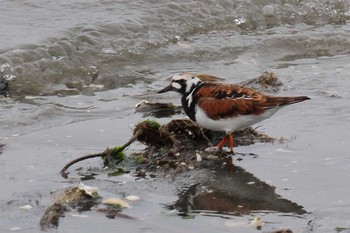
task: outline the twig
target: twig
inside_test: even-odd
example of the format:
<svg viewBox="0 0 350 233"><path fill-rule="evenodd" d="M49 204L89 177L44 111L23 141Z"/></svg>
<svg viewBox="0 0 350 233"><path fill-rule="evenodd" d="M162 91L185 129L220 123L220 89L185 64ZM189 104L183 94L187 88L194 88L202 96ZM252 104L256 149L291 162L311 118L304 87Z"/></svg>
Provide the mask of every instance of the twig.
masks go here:
<svg viewBox="0 0 350 233"><path fill-rule="evenodd" d="M68 178L68 173L66 171L68 168L74 164L87 159L98 157L104 157L106 155L105 150L104 152L95 154L91 154L83 156L73 160L66 164L60 172L61 176L65 178Z"/></svg>
<svg viewBox="0 0 350 233"><path fill-rule="evenodd" d="M91 154L80 157L73 160L68 163L64 166L60 172L61 176L64 178L68 178L68 173L66 172L68 168L74 164L84 160L92 158L109 156L110 154L110 150L107 148L104 152L95 154ZM114 154L116 154L122 151L136 140L136 138L134 135L127 143L117 149L118 150L113 151Z"/></svg>

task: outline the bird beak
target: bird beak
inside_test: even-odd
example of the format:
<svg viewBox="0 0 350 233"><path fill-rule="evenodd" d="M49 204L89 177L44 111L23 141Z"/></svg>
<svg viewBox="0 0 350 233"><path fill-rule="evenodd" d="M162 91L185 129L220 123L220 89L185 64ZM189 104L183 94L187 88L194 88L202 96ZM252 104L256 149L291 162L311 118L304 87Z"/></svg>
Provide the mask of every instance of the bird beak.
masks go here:
<svg viewBox="0 0 350 233"><path fill-rule="evenodd" d="M163 93L174 90L173 86L170 84L170 85L166 87L159 91L157 92L159 93Z"/></svg>

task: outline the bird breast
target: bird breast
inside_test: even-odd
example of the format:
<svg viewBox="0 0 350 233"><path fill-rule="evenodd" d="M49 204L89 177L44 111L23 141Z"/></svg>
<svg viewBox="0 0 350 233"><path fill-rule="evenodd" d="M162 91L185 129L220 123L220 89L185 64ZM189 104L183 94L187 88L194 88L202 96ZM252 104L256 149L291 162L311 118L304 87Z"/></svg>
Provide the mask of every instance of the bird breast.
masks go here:
<svg viewBox="0 0 350 233"><path fill-rule="evenodd" d="M223 131L228 133L243 129L266 119L270 117L278 111L279 107L273 108L274 109L269 109L258 115L253 114L245 115L238 115L231 117L222 118L215 120L211 119L201 108L197 106L196 109L195 118L197 123L200 127L208 129L214 131Z"/></svg>

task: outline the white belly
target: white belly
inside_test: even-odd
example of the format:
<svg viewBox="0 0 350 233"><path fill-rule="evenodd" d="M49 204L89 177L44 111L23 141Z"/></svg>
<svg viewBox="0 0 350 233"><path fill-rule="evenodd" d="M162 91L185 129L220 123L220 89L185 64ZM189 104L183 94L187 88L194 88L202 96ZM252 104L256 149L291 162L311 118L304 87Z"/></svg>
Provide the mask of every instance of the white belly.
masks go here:
<svg viewBox="0 0 350 233"><path fill-rule="evenodd" d="M275 108L267 110L263 113L259 115L238 115L237 117L231 118L223 118L218 120L214 120L208 117L206 113L202 110L200 108L196 107L196 111L195 118L196 116L196 121L200 127L208 129L214 131L223 131L227 133L232 132L246 128L252 125L270 117L271 116L279 110L279 108Z"/></svg>

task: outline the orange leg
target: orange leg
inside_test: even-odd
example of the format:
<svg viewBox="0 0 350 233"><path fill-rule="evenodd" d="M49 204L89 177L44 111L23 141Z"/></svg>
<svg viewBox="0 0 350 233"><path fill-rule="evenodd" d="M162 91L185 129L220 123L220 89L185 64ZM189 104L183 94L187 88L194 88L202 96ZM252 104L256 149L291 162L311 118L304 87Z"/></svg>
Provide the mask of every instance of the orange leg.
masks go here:
<svg viewBox="0 0 350 233"><path fill-rule="evenodd" d="M232 133L230 133L224 137L217 146L219 150L220 149L221 150L224 145L228 142L229 142L230 149L230 153L233 154L234 154L233 148L234 146L234 141ZM227 159L228 166L229 170L229 172L233 173L234 171L234 166L233 159L230 155Z"/></svg>
<svg viewBox="0 0 350 233"><path fill-rule="evenodd" d="M225 144L226 144L229 139L229 137L227 134L219 143L217 146L219 150L220 148L220 151Z"/></svg>
<svg viewBox="0 0 350 233"><path fill-rule="evenodd" d="M234 142L232 133L231 133L228 135L229 137L230 153L233 154L234 154L233 148L234 146Z"/></svg>

